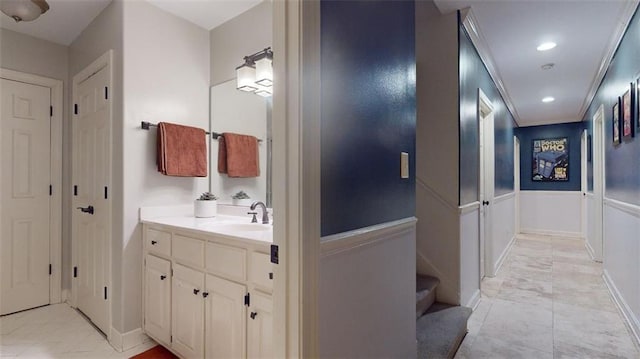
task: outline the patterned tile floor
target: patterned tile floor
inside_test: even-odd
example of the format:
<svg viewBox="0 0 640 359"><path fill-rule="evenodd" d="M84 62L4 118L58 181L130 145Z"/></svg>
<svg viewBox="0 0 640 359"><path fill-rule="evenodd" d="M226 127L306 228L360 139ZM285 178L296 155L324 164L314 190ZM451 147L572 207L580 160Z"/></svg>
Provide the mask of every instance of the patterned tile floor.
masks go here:
<svg viewBox="0 0 640 359"><path fill-rule="evenodd" d="M602 265L591 260L584 246L583 240L548 236L519 235L497 276L493 278L485 278L482 283L482 300L468 322L469 331L456 355L458 359L477 358L530 358L534 359L553 358L640 358L640 352L609 294L601 275Z"/></svg>
<svg viewBox="0 0 640 359"><path fill-rule="evenodd" d="M109 345L105 337L88 322L83 316L66 304L55 304L9 315L0 317L0 358L75 358L97 359L108 358L129 358L146 350L156 345L154 341L149 341L122 353L118 352Z"/></svg>

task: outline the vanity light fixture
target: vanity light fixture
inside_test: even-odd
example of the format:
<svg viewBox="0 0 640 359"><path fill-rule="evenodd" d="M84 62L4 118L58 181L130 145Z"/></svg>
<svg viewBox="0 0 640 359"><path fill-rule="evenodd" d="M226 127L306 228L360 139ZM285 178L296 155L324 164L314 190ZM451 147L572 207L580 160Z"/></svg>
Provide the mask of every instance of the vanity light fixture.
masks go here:
<svg viewBox="0 0 640 359"><path fill-rule="evenodd" d="M237 89L243 91L252 92L263 97L269 97L272 95L273 75L272 63L273 53L269 47L254 54L244 57L244 64L236 68L237 82Z"/></svg>
<svg viewBox="0 0 640 359"><path fill-rule="evenodd" d="M12 18L17 22L26 21L32 21L38 18L42 14L49 10L49 6L45 0L2 0L0 3L0 9L3 13Z"/></svg>
<svg viewBox="0 0 640 359"><path fill-rule="evenodd" d="M542 102L547 103L549 103L555 101L555 98L550 96L549 96L542 98Z"/></svg>
<svg viewBox="0 0 640 359"><path fill-rule="evenodd" d="M547 51L552 49L556 47L558 45L554 42L546 42L541 44L537 47L538 52L539 51Z"/></svg>

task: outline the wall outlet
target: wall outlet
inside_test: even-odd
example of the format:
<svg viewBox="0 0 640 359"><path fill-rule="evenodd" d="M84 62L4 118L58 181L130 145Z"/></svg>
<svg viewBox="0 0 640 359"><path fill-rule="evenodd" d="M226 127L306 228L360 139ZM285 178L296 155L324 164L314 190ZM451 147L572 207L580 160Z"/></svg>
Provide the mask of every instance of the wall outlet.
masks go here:
<svg viewBox="0 0 640 359"><path fill-rule="evenodd" d="M409 178L409 154L406 152L401 152L401 174L400 174L403 179Z"/></svg>

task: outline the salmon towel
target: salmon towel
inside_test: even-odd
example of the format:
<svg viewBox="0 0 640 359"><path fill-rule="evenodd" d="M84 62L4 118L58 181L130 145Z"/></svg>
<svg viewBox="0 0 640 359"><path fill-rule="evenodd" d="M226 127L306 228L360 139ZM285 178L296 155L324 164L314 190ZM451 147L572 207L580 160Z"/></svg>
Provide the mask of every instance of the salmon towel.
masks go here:
<svg viewBox="0 0 640 359"><path fill-rule="evenodd" d="M206 133L203 129L175 124L161 122L158 125L157 158L158 171L165 175L171 176L188 177L206 177L208 173L207 168L206 139Z"/></svg>
<svg viewBox="0 0 640 359"><path fill-rule="evenodd" d="M218 173L225 173L230 177L257 177L260 173L259 167L258 144L257 138L253 136L230 133L223 133L218 139L219 150L218 155Z"/></svg>

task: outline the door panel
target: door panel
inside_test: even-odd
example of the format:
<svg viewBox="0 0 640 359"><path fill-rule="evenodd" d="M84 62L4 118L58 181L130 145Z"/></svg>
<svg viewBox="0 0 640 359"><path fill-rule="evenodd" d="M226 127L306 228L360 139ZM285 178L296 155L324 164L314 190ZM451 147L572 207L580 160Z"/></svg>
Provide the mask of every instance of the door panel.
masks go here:
<svg viewBox="0 0 640 359"><path fill-rule="evenodd" d="M0 94L2 109L0 140L1 155L0 174L0 215L1 219L0 240L1 281L0 286L0 315L49 304L49 277L50 203L49 186L51 182L50 145L50 88L2 79Z"/></svg>
<svg viewBox="0 0 640 359"><path fill-rule="evenodd" d="M145 303L145 331L168 344L170 343L171 329L171 263L167 260L156 257L151 255L147 255L145 269L145 293L144 297Z"/></svg>
<svg viewBox="0 0 640 359"><path fill-rule="evenodd" d="M251 303L250 312L248 318L248 358L273 358L273 315L272 311L273 305L271 296L262 294L257 292L253 292L251 298Z"/></svg>
<svg viewBox="0 0 640 359"><path fill-rule="evenodd" d="M204 273L196 271L178 264L175 264L172 282L172 333L173 337L172 348L183 357L190 358L202 358L204 350L203 344L204 328L204 304L202 294L201 294L204 289L205 279Z"/></svg>
<svg viewBox="0 0 640 359"><path fill-rule="evenodd" d="M87 79L74 87L74 96L77 102L77 114L74 118L73 125L74 144L73 153L73 183L75 187L73 196L74 264L77 268L77 277L74 282L76 305L104 333L109 333L109 299L108 290L110 263L109 264L111 209L109 200L105 194L105 188L109 186L111 171L110 145L111 141L110 109L109 100L105 95L105 88L110 86L110 70L108 66L101 69ZM79 207L88 208L93 207L93 213L82 212Z"/></svg>
<svg viewBox="0 0 640 359"><path fill-rule="evenodd" d="M244 302L244 297L247 292L246 287L217 277L212 275L207 275L206 280L206 290L208 294L205 300L206 325L205 352L207 358L241 358L245 357L246 308Z"/></svg>

